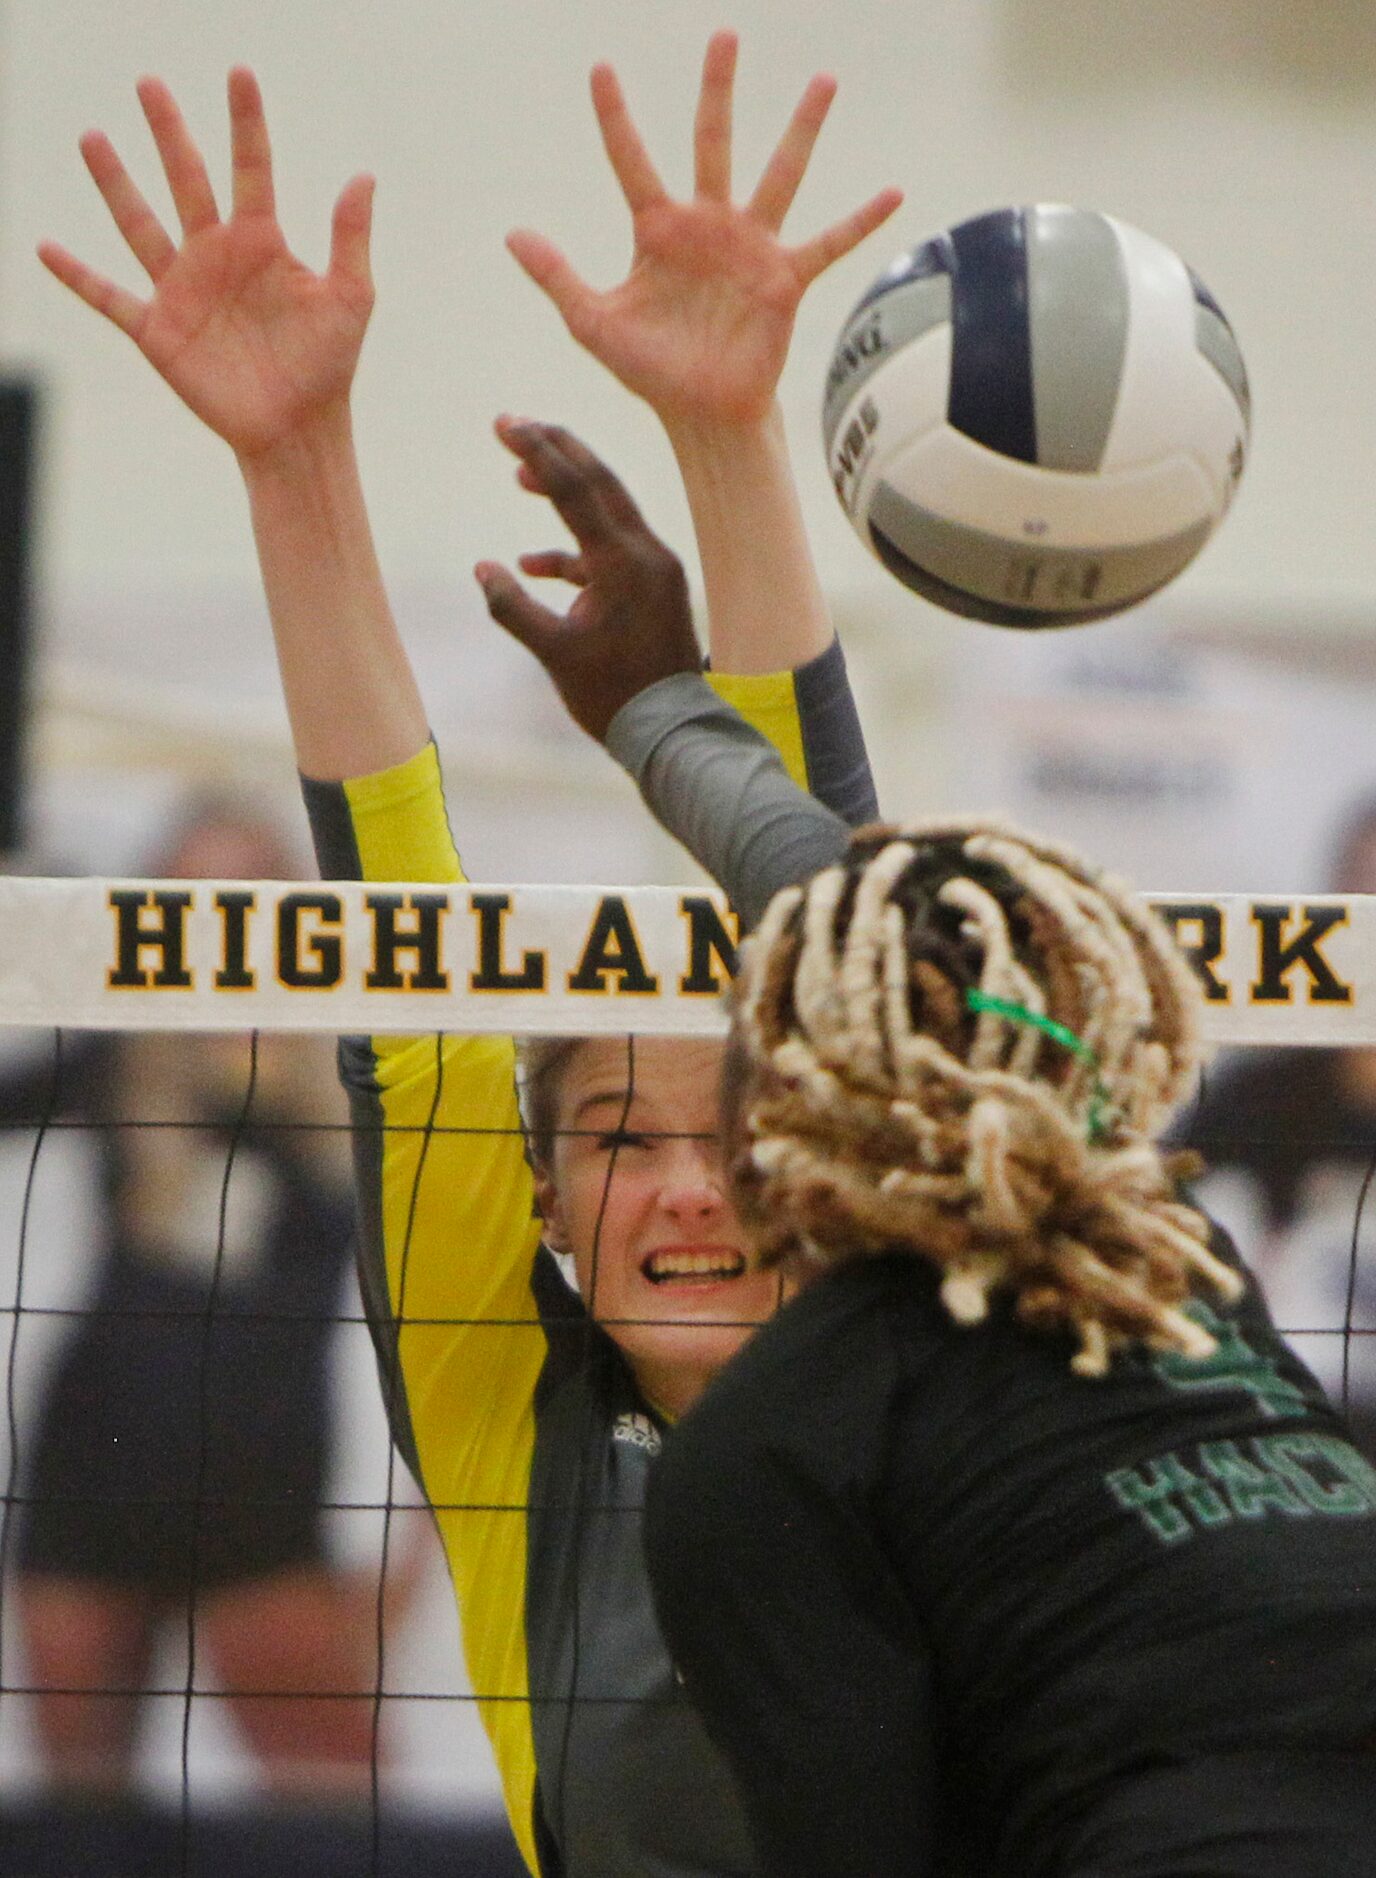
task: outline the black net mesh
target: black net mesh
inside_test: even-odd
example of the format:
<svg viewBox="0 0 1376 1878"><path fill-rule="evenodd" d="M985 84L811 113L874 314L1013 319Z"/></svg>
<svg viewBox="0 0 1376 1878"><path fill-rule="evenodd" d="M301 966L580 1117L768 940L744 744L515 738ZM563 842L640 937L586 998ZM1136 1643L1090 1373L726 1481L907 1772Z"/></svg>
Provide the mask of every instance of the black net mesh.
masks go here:
<svg viewBox="0 0 1376 1878"><path fill-rule="evenodd" d="M453 1635L437 1636L418 1581L444 1577L430 1515L494 1510L441 1498L428 1509L409 1472L408 1409L394 1337L370 1328L351 1275L358 1228L348 1145L355 1133L339 1099L328 1047L299 1037L55 1033L18 1050L0 1082L0 1175L8 1265L6 1395L9 1452L0 1554L9 1618L0 1639L0 1742L15 1774L50 1763L107 1798L126 1782L153 1713L176 1775L152 1870L233 1870L207 1838L223 1788L215 1744L230 1727L267 1789L337 1803L294 1863L328 1855L335 1874L430 1870L404 1826L410 1810L402 1744L418 1711L463 1710L471 1749L476 1698L514 1699L463 1683ZM1197 1191L1258 1269L1280 1325L1349 1414L1359 1442L1376 1457L1376 1272L1367 1199L1376 1167L1376 1092L1365 1107L1365 1062L1357 1051L1245 1050L1210 1073L1179 1134L1210 1162ZM558 1687L538 1692L555 1717L546 1734L544 1814L559 1826L579 1711L627 1704L585 1658L584 1595L574 1591ZM557 1490L579 1557L596 1522L636 1513L606 1501L596 1469L598 1398L590 1391L576 1401L578 1466ZM395 1317L408 1322L412 1230L445 1099L444 1039L435 1037L431 1098L403 1205ZM497 1791L489 1773L462 1855L473 1872L521 1869L509 1835L491 1820ZM609 1145L592 1238L595 1297L603 1221L635 1087L637 1042L627 1039L623 1107L594 1123ZM604 1333L572 1306L564 1338L566 1361L596 1365ZM363 1397L373 1421L370 1466L340 1466ZM631 1413L613 1439L656 1439ZM434 1845L436 1871L457 1855L447 1838ZM531 1502L495 1509L529 1520Z"/></svg>

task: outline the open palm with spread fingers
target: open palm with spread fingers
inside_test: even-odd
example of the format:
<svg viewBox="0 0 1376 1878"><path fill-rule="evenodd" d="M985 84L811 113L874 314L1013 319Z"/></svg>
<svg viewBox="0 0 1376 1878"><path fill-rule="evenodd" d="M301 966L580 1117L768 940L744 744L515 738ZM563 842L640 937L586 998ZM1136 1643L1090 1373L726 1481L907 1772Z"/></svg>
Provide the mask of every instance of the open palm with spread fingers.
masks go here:
<svg viewBox="0 0 1376 1878"><path fill-rule="evenodd" d="M42 243L39 258L80 298L127 334L188 406L244 458L265 452L335 405L344 410L374 298L368 261L373 181L362 175L349 182L335 205L329 266L318 276L291 254L276 217L270 145L259 87L251 71L236 67L228 83L232 143L232 209L222 220L203 159L166 84L155 78L142 79L137 91L161 160L182 232L179 246L144 199L104 132L91 131L80 140L84 160L120 232L153 285L145 300L93 270L57 243Z"/></svg>
<svg viewBox="0 0 1376 1878"><path fill-rule="evenodd" d="M552 242L526 229L512 232L507 245L521 266L553 301L572 335L671 426L676 419L749 424L768 412L785 359L798 304L811 282L882 223L901 202L901 191L888 188L844 218L798 246L786 246L780 235L835 92L835 81L821 74L811 80L748 202L734 203L731 190L732 100L737 50L735 34L719 31L707 47L695 124L695 189L691 201L669 197L631 117L613 68L599 64L591 76L592 97L605 148L632 216L634 253L625 281L604 293L589 286Z"/></svg>

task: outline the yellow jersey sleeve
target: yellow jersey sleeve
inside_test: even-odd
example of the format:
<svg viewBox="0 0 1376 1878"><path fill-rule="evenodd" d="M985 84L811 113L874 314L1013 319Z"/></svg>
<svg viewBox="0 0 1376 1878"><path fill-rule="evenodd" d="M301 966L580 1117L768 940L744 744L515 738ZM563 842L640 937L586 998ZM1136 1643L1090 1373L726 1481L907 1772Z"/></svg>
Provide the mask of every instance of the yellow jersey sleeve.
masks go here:
<svg viewBox="0 0 1376 1878"><path fill-rule="evenodd" d="M539 1234L516 1097L514 1044L509 1037L377 1036L344 1049L345 1074L353 1105L361 1221L361 1275L393 1428L435 1512L460 1608L468 1671L495 1753L514 1830L533 1872L537 1867L531 1825L535 1772L528 1705L523 1598L535 1387L546 1350L529 1287ZM453 883L464 879L447 820L436 753L432 744L404 765L337 785L309 784L306 794L324 870L365 879Z"/></svg>

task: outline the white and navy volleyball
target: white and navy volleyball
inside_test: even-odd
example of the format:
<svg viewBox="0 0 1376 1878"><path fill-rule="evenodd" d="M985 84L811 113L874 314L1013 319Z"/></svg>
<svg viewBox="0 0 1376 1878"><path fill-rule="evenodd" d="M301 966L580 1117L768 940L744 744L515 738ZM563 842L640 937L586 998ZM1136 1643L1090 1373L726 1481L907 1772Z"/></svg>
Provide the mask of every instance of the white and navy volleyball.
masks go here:
<svg viewBox="0 0 1376 1878"><path fill-rule="evenodd" d="M859 535L900 580L943 608L989 623L1027 628L1071 625L1113 615L1158 590L1189 564L1226 513L1246 459L1250 405L1245 366L1231 326L1208 289L1169 247L1114 217L1060 205L999 209L961 223L906 253L874 283L847 321L834 353L824 399L824 437L835 488Z"/></svg>

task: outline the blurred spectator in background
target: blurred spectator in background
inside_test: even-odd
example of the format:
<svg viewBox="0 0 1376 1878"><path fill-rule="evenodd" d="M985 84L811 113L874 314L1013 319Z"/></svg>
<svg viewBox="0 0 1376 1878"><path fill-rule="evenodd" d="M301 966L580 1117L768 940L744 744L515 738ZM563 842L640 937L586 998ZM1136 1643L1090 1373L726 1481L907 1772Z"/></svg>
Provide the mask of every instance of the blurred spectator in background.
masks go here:
<svg viewBox="0 0 1376 1878"><path fill-rule="evenodd" d="M1356 1439L1376 1459L1376 1178L1376 1047L1247 1049L1225 1058L1206 1077L1200 1101L1184 1122L1180 1138L1204 1156L1209 1172L1197 1185L1198 1198L1246 1245L1256 1247L1254 1262L1277 1322L1335 1399L1345 1401ZM1328 890L1337 893L1376 894L1376 793L1357 801L1342 821L1333 846Z"/></svg>
<svg viewBox="0 0 1376 1878"><path fill-rule="evenodd" d="M0 1083L0 1123L90 1122L99 1160L103 1229L88 1308L73 1320L42 1389L36 1428L20 1443L16 1530L10 1535L16 1598L43 1756L55 1784L69 1790L116 1793L130 1781L145 1686L161 1628L170 1622L194 1642L197 1685L217 1681L266 1780L276 1791L366 1793L373 1746L378 1616L376 1575L334 1568L327 1557L321 1508L329 1456L328 1357L354 1239L346 1138L329 1042L299 1037L247 1038L169 1033L69 1036ZM195 801L147 872L171 877L292 878L297 871L277 829L221 798ZM407 1541L388 1595L406 1596L419 1554Z"/></svg>

